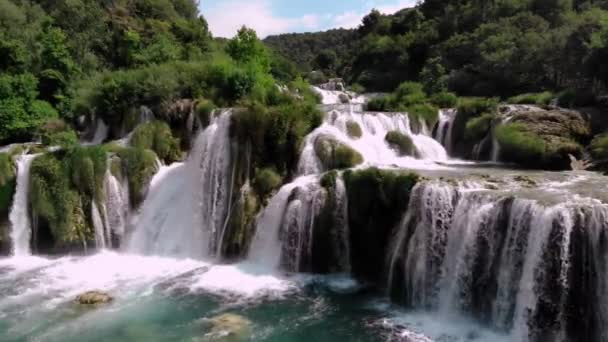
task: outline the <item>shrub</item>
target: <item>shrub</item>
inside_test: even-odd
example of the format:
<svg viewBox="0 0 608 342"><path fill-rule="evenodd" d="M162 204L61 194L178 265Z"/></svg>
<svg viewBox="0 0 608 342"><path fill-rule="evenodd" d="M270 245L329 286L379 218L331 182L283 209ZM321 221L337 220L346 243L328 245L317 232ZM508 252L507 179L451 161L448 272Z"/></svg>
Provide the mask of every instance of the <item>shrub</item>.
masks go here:
<svg viewBox="0 0 608 342"><path fill-rule="evenodd" d="M130 141L130 145L138 149L146 149L154 151L159 158L167 163L175 162L181 158L181 153L179 139L174 137L170 128L167 123L159 121L155 121L139 125L134 131Z"/></svg>
<svg viewBox="0 0 608 342"><path fill-rule="evenodd" d="M382 112L389 111L391 107L390 102L391 101L389 96L381 96L383 97L374 98L369 101L366 105L366 109L369 111L375 111Z"/></svg>
<svg viewBox="0 0 608 342"><path fill-rule="evenodd" d="M357 83L354 84L350 86L350 91L354 92L358 94L366 93L364 92L366 91L365 88L363 86Z"/></svg>
<svg viewBox="0 0 608 342"><path fill-rule="evenodd" d="M316 139L314 145L315 153L323 165L326 170L343 169L353 167L362 163L363 161L361 154L344 144L335 140L330 137L323 136Z"/></svg>
<svg viewBox="0 0 608 342"><path fill-rule="evenodd" d="M271 192L279 187L282 183L282 179L280 175L275 171L269 168L266 168L257 170L254 179L253 184L254 188L259 196L263 199L267 197Z"/></svg>
<svg viewBox="0 0 608 342"><path fill-rule="evenodd" d="M15 171L13 163L12 158L9 154L5 153L0 153L0 216L4 216L9 212L13 197L15 189Z"/></svg>
<svg viewBox="0 0 608 342"><path fill-rule="evenodd" d="M71 187L75 190L82 196L86 198L91 198L95 200L100 204L103 200L103 182L107 166L107 154L105 149L100 146L93 146L89 147L76 147L67 151L63 159L66 170L66 174L71 181Z"/></svg>
<svg viewBox="0 0 608 342"><path fill-rule="evenodd" d="M546 91L539 93L530 93L522 94L509 98L508 102L512 104L526 104L544 106L549 105L555 96L552 92Z"/></svg>
<svg viewBox="0 0 608 342"><path fill-rule="evenodd" d="M158 166L156 160L156 155L152 151L139 148L125 148L118 152L118 156L120 157L123 171L123 173L127 178L129 186L129 192L131 205L134 209L139 206L146 196L149 183L156 172Z"/></svg>
<svg viewBox="0 0 608 342"><path fill-rule="evenodd" d="M526 131L526 126L518 123L510 123L512 124L499 125L496 130L496 137L501 147L501 156L507 161L515 162L525 166L533 167L537 167L543 163L547 148L544 140L532 133Z"/></svg>
<svg viewBox="0 0 608 342"><path fill-rule="evenodd" d="M37 135L42 143L43 144L49 146L60 146L66 148L72 147L78 143L78 137L75 131L62 120L60 119L49 119L37 129Z"/></svg>
<svg viewBox="0 0 608 342"><path fill-rule="evenodd" d="M595 136L591 143L590 148L591 153L594 158L598 160L604 160L608 158L608 134L605 133Z"/></svg>
<svg viewBox="0 0 608 342"><path fill-rule="evenodd" d="M385 140L391 147L397 151L399 155L404 156L414 156L416 152L416 148L412 141L410 137L397 131L391 131L385 136Z"/></svg>
<svg viewBox="0 0 608 342"><path fill-rule="evenodd" d="M356 121L350 120L346 122L346 129L348 134L350 138L356 139L361 138L362 134L363 134L362 130L360 126Z"/></svg>
<svg viewBox="0 0 608 342"><path fill-rule="evenodd" d="M495 115L490 113L485 113L480 116L469 119L466 124L465 131L465 138L470 141L479 141L485 137L491 129L493 120Z"/></svg>
<svg viewBox="0 0 608 342"><path fill-rule="evenodd" d="M459 102L457 108L458 115L459 115L467 119L472 117L476 117L486 113L494 113L496 110L498 104L498 100L493 98L462 98Z"/></svg>
<svg viewBox="0 0 608 342"><path fill-rule="evenodd" d="M438 120L439 116L439 109L429 104L419 104L413 105L407 108L407 113L409 114L410 120L415 120L419 122L425 122L426 126L431 128L434 127Z"/></svg>
<svg viewBox="0 0 608 342"><path fill-rule="evenodd" d="M216 107L212 101L205 99L199 99L196 104L195 111L203 127L203 128L209 125L211 121L211 116L213 111Z"/></svg>
<svg viewBox="0 0 608 342"><path fill-rule="evenodd" d="M453 93L449 92L442 92L435 94L431 97L430 101L432 104L441 108L453 108L457 105L458 101L458 97Z"/></svg>

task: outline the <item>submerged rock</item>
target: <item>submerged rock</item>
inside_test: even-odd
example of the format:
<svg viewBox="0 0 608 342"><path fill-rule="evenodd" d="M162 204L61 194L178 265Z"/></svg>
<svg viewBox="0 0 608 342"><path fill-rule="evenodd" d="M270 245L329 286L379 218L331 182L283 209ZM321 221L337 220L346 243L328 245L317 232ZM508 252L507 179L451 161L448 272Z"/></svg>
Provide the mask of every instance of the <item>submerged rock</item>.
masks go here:
<svg viewBox="0 0 608 342"><path fill-rule="evenodd" d="M112 297L107 293L96 290L92 290L94 291L89 291L82 294L76 297L76 301L80 304L85 305L90 305L107 304L113 301L113 297Z"/></svg>
<svg viewBox="0 0 608 342"><path fill-rule="evenodd" d="M204 336L214 341L244 341L248 340L251 334L252 322L243 316L231 313L226 313L203 320L209 326L209 330Z"/></svg>

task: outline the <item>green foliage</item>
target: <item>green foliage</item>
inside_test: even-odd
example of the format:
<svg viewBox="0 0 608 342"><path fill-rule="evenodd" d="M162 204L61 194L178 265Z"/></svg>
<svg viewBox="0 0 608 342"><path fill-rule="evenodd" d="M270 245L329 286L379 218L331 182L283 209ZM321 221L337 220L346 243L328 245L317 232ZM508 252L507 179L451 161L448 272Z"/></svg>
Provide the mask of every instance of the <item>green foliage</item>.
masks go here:
<svg viewBox="0 0 608 342"><path fill-rule="evenodd" d="M329 191L333 191L335 189L337 177L338 177L338 172L334 170L322 174L324 175L321 177L320 184L321 186Z"/></svg>
<svg viewBox="0 0 608 342"><path fill-rule="evenodd" d="M38 128L37 135L42 143L43 144L49 146L60 146L64 148L69 148L78 144L78 137L75 131L61 119L49 119Z"/></svg>
<svg viewBox="0 0 608 342"><path fill-rule="evenodd" d="M253 186L260 198L264 199L270 195L272 191L276 190L282 183L282 178L277 172L272 169L268 168L263 168L265 169L256 170L255 176L253 182Z"/></svg>
<svg viewBox="0 0 608 342"><path fill-rule="evenodd" d="M384 272L376 266L385 259L391 232L401 218L408 205L411 191L420 179L417 175L399 171L380 170L376 168L371 168L366 170L352 171L345 171L344 178L348 197L349 225L351 236L351 244L353 271L355 275L375 279L380 277Z"/></svg>
<svg viewBox="0 0 608 342"><path fill-rule="evenodd" d="M265 47L258 38L256 32L253 30L243 26L232 40L230 40L226 48L227 53L238 63L251 64L258 68L262 72L266 73L270 72L270 63L268 54Z"/></svg>
<svg viewBox="0 0 608 342"><path fill-rule="evenodd" d="M12 158L9 154L5 153L0 153L0 217L4 217L9 211L12 203L12 199L14 194L16 182L15 177L15 169Z"/></svg>
<svg viewBox="0 0 608 342"><path fill-rule="evenodd" d="M523 165L534 167L540 165L546 156L547 148L544 140L532 133L526 131L526 126L518 123L511 123L513 124L499 125L496 130L496 137L501 147L501 153L504 159L508 161L518 162Z"/></svg>
<svg viewBox="0 0 608 342"><path fill-rule="evenodd" d="M438 119L438 113L439 109L432 105L432 99L428 98L421 84L413 82L405 82L398 87L392 94L383 97L375 98L369 101L367 105L367 110L371 111L400 112L407 112L413 121L421 122L425 122L428 127L433 127Z"/></svg>
<svg viewBox="0 0 608 342"><path fill-rule="evenodd" d="M497 107L498 101L497 99L489 98L462 98L459 102L457 108L458 114L468 119L469 118L477 117L483 114L490 114L495 113Z"/></svg>
<svg viewBox="0 0 608 342"><path fill-rule="evenodd" d="M362 130L360 126L356 121L350 120L346 122L346 127L348 135L352 138L355 139L361 138L363 134Z"/></svg>
<svg viewBox="0 0 608 342"><path fill-rule="evenodd" d="M434 105L439 107L442 108L455 108L458 103L458 98L455 93L447 92L440 92L431 96L430 102Z"/></svg>
<svg viewBox="0 0 608 342"><path fill-rule="evenodd" d="M438 120L439 116L439 109L431 104L425 103L423 104L419 104L413 105L407 108L407 113L409 114L410 118L419 122L424 122L429 127L434 127Z"/></svg>
<svg viewBox="0 0 608 342"><path fill-rule="evenodd" d="M154 121L140 125L135 129L130 140L130 145L137 149L145 149L154 151L159 158L167 163L171 163L181 159L181 152L179 139L174 137L172 132L167 123L160 121Z"/></svg>
<svg viewBox="0 0 608 342"><path fill-rule="evenodd" d="M314 144L314 149L317 156L326 170L343 169L355 167L363 162L363 157L356 151L348 146L329 137L322 136L317 138Z"/></svg>
<svg viewBox="0 0 608 342"><path fill-rule="evenodd" d="M391 147L397 151L399 155L404 156L415 156L416 152L416 148L412 141L410 137L397 131L391 131L385 136L385 140Z"/></svg>
<svg viewBox="0 0 608 342"><path fill-rule="evenodd" d="M551 92L545 91L547 92L535 93L530 93L522 94L512 97L508 99L508 103L513 104L526 104L544 106L549 105L556 96Z"/></svg>
<svg viewBox="0 0 608 342"><path fill-rule="evenodd" d="M157 171L156 156L152 151L139 148L126 148L119 151L118 155L121 161L123 174L127 177L129 188L130 203L133 208L137 208L143 201L147 193L149 183L154 175Z"/></svg>
<svg viewBox="0 0 608 342"><path fill-rule="evenodd" d="M212 101L205 99L199 99L196 104L195 110L198 117L204 128L209 125L213 111L216 107Z"/></svg>
<svg viewBox="0 0 608 342"><path fill-rule="evenodd" d="M591 153L594 158L598 160L604 160L608 159L608 134L600 134L595 137L591 143L590 148Z"/></svg>
<svg viewBox="0 0 608 342"><path fill-rule="evenodd" d="M485 137L488 133L492 127L492 123L494 119L495 115L490 113L485 113L478 117L474 117L468 120L465 127L465 138L470 141L479 141Z"/></svg>

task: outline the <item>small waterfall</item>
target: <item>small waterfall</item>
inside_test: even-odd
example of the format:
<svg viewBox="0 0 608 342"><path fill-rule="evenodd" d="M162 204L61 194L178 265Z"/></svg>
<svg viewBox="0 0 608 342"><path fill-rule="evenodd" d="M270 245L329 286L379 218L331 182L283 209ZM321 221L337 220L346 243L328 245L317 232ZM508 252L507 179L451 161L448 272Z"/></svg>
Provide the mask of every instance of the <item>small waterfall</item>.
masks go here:
<svg viewBox="0 0 608 342"><path fill-rule="evenodd" d="M336 220L335 224L337 232L334 237L334 244L336 247L336 253L339 259L339 266L341 271L348 273L350 273L351 269L350 237L348 205L348 201L345 183L341 175L336 180L335 192L334 193L336 204L334 216Z"/></svg>
<svg viewBox="0 0 608 342"><path fill-rule="evenodd" d="M313 132L307 136L298 166L298 174L303 175L318 174L324 171L315 151L314 144L319 137L330 137L342 143L359 152L367 164L381 166L396 165L404 167L431 168L437 168L435 161L444 161L448 158L447 153L441 144L426 134L413 134L407 114L401 113L373 113L357 112L335 107L326 114L324 123ZM419 158L407 156L403 157L398 155L388 144L385 140L386 134L392 131L396 131L410 137L415 147ZM359 138L351 138L348 133L348 124L358 124L363 135Z"/></svg>
<svg viewBox="0 0 608 342"><path fill-rule="evenodd" d="M91 216L94 230L95 234L95 241L97 249L106 249L106 238L107 238L103 220L97 205L93 199L91 206Z"/></svg>
<svg viewBox="0 0 608 342"><path fill-rule="evenodd" d="M452 146L453 142L452 130L454 121L456 116L456 111L452 109L446 110L439 110L439 119L435 133L435 139L443 145L449 155L453 150Z"/></svg>
<svg viewBox="0 0 608 342"><path fill-rule="evenodd" d="M31 234L31 228L29 210L30 167L33 161L38 155L31 155L23 154L16 159L17 171L16 189L9 217L11 228L12 253L16 256L26 256L31 254L30 242Z"/></svg>
<svg viewBox="0 0 608 342"><path fill-rule="evenodd" d="M92 145L98 145L102 143L107 139L109 131L109 128L102 119L97 119L95 133L90 143Z"/></svg>
<svg viewBox="0 0 608 342"><path fill-rule="evenodd" d="M389 293L409 307L434 310L447 316L466 314L489 324L494 328L510 334L516 341L560 341L583 340L604 341L608 335L604 330L608 320L606 305L608 298L608 269L604 263L608 258L608 205L585 201L545 206L533 200L498 196L437 181L419 183L413 190L408 209L395 233L392 246L387 256Z"/></svg>
<svg viewBox="0 0 608 342"><path fill-rule="evenodd" d="M130 207L129 202L128 183L121 184L117 178L112 173L109 167L105 174L104 183L105 202L102 210L104 214L104 221L106 229L106 240L108 243L112 243L112 236L116 237L120 239L124 236L128 215L128 211Z"/></svg>
<svg viewBox="0 0 608 342"><path fill-rule="evenodd" d="M230 142L229 131L231 111L227 110L215 117L210 125L199 134L187 161L169 166L163 166L152 181L150 192L142 207L136 220L130 224L135 227L129 242L129 250L137 253L198 258L212 257L221 246L220 238L223 234L230 199L231 167Z"/></svg>

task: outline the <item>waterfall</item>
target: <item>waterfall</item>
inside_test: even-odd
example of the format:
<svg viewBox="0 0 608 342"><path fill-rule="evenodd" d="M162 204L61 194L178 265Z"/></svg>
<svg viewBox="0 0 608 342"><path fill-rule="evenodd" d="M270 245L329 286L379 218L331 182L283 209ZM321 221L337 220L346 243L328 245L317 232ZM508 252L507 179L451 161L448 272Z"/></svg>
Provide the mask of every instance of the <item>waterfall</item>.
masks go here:
<svg viewBox="0 0 608 342"><path fill-rule="evenodd" d="M16 189L9 217L11 227L11 231L10 235L12 243L12 251L14 256L26 256L31 254L30 242L31 234L31 228L29 212L29 204L30 168L33 161L38 155L31 155L23 154L17 158L16 162L17 172Z"/></svg>
<svg viewBox="0 0 608 342"><path fill-rule="evenodd" d="M99 210L94 199L91 204L91 216L94 230L95 234L95 241L97 249L106 249L106 238L107 238L104 226L104 222L102 218Z"/></svg>
<svg viewBox="0 0 608 342"><path fill-rule="evenodd" d="M456 111L452 109L446 110L439 110L439 119L434 137L437 141L443 145L447 152L449 154L453 152L453 146L452 148L453 141L452 132L453 128L453 124L456 116Z"/></svg>
<svg viewBox="0 0 608 342"><path fill-rule="evenodd" d="M106 229L106 241L111 245L113 237L121 238L124 236L126 224L128 217L128 211L130 207L129 201L128 184L126 181L122 185L119 181L112 173L109 167L104 178L104 193L105 202L102 209L104 222Z"/></svg>
<svg viewBox="0 0 608 342"><path fill-rule="evenodd" d="M298 174L303 175L317 174L324 171L315 151L314 144L319 137L330 137L346 145L360 153L367 164L381 166L389 166L396 165L404 167L431 168L437 168L435 161L444 161L448 158L447 153L441 144L428 135L413 133L408 115L404 113L372 113L351 111L350 109L344 109L339 106L335 106L327 112L323 124L306 137L304 146L298 166ZM411 138L419 158L408 156L400 156L388 144L385 139L386 135L392 131L397 131ZM348 125L354 123L360 127L362 135L358 138L349 136L348 131Z"/></svg>
<svg viewBox="0 0 608 342"><path fill-rule="evenodd" d="M92 145L98 145L102 143L107 139L109 131L109 128L102 119L97 119L95 133L90 143Z"/></svg>
<svg viewBox="0 0 608 342"><path fill-rule="evenodd" d="M227 110L214 118L211 124L197 136L195 144L186 162L162 167L152 181L150 191L135 220L130 224L134 227L127 249L137 253L198 258L212 257L221 246L220 238L223 234L230 199L231 167L230 142L229 131L231 111Z"/></svg>
<svg viewBox="0 0 608 342"><path fill-rule="evenodd" d="M464 313L489 323L493 327L511 335L514 340L525 341L605 340L608 335L603 329L608 323L608 311L606 307L608 292L608 274L605 262L608 258L608 205L597 202L577 201L568 204L544 205L534 200L499 196L437 181L427 181L417 185L412 192L409 207L395 233L392 245L387 256L389 293L411 308L434 310L449 317Z"/></svg>
<svg viewBox="0 0 608 342"><path fill-rule="evenodd" d="M336 204L334 216L336 220L335 227L338 230L334 237L334 244L336 247L336 252L339 259L339 266L341 271L348 273L350 273L351 269L350 237L348 206L348 201L345 183L341 175L336 180L335 192L334 193Z"/></svg>

